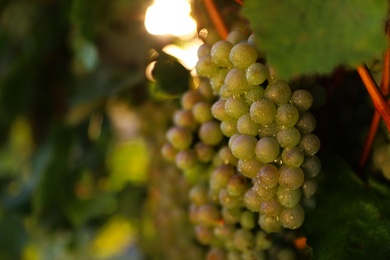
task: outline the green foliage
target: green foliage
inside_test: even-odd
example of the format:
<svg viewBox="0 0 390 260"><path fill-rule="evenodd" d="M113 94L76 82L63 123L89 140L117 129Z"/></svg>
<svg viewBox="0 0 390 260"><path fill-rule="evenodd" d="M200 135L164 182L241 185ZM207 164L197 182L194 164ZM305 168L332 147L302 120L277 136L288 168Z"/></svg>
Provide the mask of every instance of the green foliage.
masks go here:
<svg viewBox="0 0 390 260"><path fill-rule="evenodd" d="M387 9L388 1L382 0L368 1L364 0L344 1L335 0L327 1L317 0L313 1L295 0L274 1L270 0L246 0L242 12L249 22L257 37L257 44L260 49L266 52L269 64L275 67L281 77L287 80L295 76L318 73L322 74L329 73L336 67L340 65L345 65L354 67L364 61L380 56L385 46L385 21L387 17Z"/></svg>
<svg viewBox="0 0 390 260"><path fill-rule="evenodd" d="M312 212L308 213L303 227L308 237L307 243L313 249L313 258L321 260L340 259L382 259L390 253L390 245L384 241L390 241L390 206L388 202L390 191L389 186L376 180L370 179L368 183L364 183L359 179L354 171L339 157L332 155L328 155L323 158L324 171L322 172L323 180L319 185L319 190L316 195L316 207Z"/></svg>

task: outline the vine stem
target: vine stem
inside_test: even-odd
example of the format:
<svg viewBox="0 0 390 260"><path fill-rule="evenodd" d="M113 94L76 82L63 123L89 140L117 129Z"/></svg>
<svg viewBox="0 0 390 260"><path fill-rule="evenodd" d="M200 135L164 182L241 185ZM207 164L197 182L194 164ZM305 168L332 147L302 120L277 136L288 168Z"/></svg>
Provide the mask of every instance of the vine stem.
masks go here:
<svg viewBox="0 0 390 260"><path fill-rule="evenodd" d="M226 38L228 34L228 30L222 18L220 13L217 8L213 0L203 0L203 2L210 17L212 22L214 25L221 39L226 39Z"/></svg>

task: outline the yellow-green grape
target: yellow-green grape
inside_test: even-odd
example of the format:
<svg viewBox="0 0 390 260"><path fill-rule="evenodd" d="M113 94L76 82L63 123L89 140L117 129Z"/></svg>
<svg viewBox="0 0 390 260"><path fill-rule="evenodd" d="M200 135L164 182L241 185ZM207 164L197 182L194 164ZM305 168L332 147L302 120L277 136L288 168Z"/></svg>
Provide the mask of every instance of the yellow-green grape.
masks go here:
<svg viewBox="0 0 390 260"><path fill-rule="evenodd" d="M241 215L241 209L236 207L237 208L227 208L223 207L222 210L222 217L224 221L224 223L229 225L233 225L239 222Z"/></svg>
<svg viewBox="0 0 390 260"><path fill-rule="evenodd" d="M256 123L263 125L268 125L272 123L275 119L277 110L275 106L270 100L263 98L263 99L253 102L250 107L250 115L252 120Z"/></svg>
<svg viewBox="0 0 390 260"><path fill-rule="evenodd" d="M269 76L269 72L267 67L262 64L257 62L257 63L250 64L246 70L246 76L247 82L251 85L257 86L260 85L265 82L265 81Z"/></svg>
<svg viewBox="0 0 390 260"><path fill-rule="evenodd" d="M228 193L226 188L224 188L220 190L219 195L219 201L221 205L225 208L229 209L236 208L240 208L242 204L243 196L233 196Z"/></svg>
<svg viewBox="0 0 390 260"><path fill-rule="evenodd" d="M236 250L229 250L227 256L227 260L242 260L241 252Z"/></svg>
<svg viewBox="0 0 390 260"><path fill-rule="evenodd" d="M238 29L233 29L233 30L229 32L226 38L226 40L232 43L232 44L236 44L244 40L245 40L245 35L243 31Z"/></svg>
<svg viewBox="0 0 390 260"><path fill-rule="evenodd" d="M242 260L265 260L266 258L266 256L264 252L262 251L251 250L247 251L243 251L241 256L242 258Z"/></svg>
<svg viewBox="0 0 390 260"><path fill-rule="evenodd" d="M280 105L277 109L275 121L278 126L289 127L291 127L295 125L298 121L299 117L299 113L297 109L294 105L290 104L282 104L284 105Z"/></svg>
<svg viewBox="0 0 390 260"><path fill-rule="evenodd" d="M235 230L235 226L225 223L223 225L219 225L214 228L214 236L221 240L232 240ZM230 211L235 211L240 214L242 213L239 210L235 209ZM224 210L222 210L222 215L224 214ZM225 212L225 214L229 214L227 213Z"/></svg>
<svg viewBox="0 0 390 260"><path fill-rule="evenodd" d="M198 217L198 212L199 206L194 204L190 204L189 211L189 219L192 224L196 224L198 220L197 221Z"/></svg>
<svg viewBox="0 0 390 260"><path fill-rule="evenodd" d="M313 98L312 94L308 91L304 89L299 89L294 91L291 97L291 101L294 106L301 112L306 111L311 108L311 107L313 103Z"/></svg>
<svg viewBox="0 0 390 260"><path fill-rule="evenodd" d="M277 193L277 198L279 202L283 207L288 208L293 208L297 206L301 198L301 190L299 189L292 190L283 188L284 187L279 187ZM303 189L303 185L304 185L303 183L302 187Z"/></svg>
<svg viewBox="0 0 390 260"><path fill-rule="evenodd" d="M270 100L274 103L278 105L286 104L290 101L291 95L291 90L289 86L286 82L280 80L276 80L269 83L264 92L264 97Z"/></svg>
<svg viewBox="0 0 390 260"><path fill-rule="evenodd" d="M266 55L265 54L265 53L257 48L256 44L257 40L255 34L252 33L248 38L247 40L248 44L249 44L256 48L258 58L260 58L264 59Z"/></svg>
<svg viewBox="0 0 390 260"><path fill-rule="evenodd" d="M206 260L225 260L227 257L227 255L225 251L220 248L216 247L213 247L208 251L206 256Z"/></svg>
<svg viewBox="0 0 390 260"><path fill-rule="evenodd" d="M263 230L268 233L274 233L278 232L282 229L282 225L279 220L279 217L275 217L264 215L260 215L259 220L258 222L262 230Z"/></svg>
<svg viewBox="0 0 390 260"><path fill-rule="evenodd" d="M210 80L210 84L215 94L218 94L220 91L223 85L227 74L229 70L225 68L220 68L211 76Z"/></svg>
<svg viewBox="0 0 390 260"><path fill-rule="evenodd" d="M296 147L288 147L283 150L281 154L282 163L287 166L294 167L300 167L304 161L305 156L301 148L294 146Z"/></svg>
<svg viewBox="0 0 390 260"><path fill-rule="evenodd" d="M233 95L239 95L248 91L251 87L246 80L246 75L244 70L241 70L237 68L232 68L227 74L225 78L224 84L228 91Z"/></svg>
<svg viewBox="0 0 390 260"><path fill-rule="evenodd" d="M256 185L263 187L267 189L271 188L278 184L279 180L279 171L277 167L275 165L271 164L264 164L260 169L254 178L253 181Z"/></svg>
<svg viewBox="0 0 390 260"><path fill-rule="evenodd" d="M212 120L213 118L213 116L211 112L211 105L209 102L205 101L198 101L192 108L192 113L195 120L197 122L201 124Z"/></svg>
<svg viewBox="0 0 390 260"><path fill-rule="evenodd" d="M197 144L196 142L194 149L196 153L198 160L203 163L211 162L215 154L215 151L213 147L214 146L208 145L202 142L198 142Z"/></svg>
<svg viewBox="0 0 390 260"><path fill-rule="evenodd" d="M173 121L176 126L178 126L190 129L191 131L195 131L198 126L198 123L196 122L192 113L190 110L177 110L176 112L175 110L173 117Z"/></svg>
<svg viewBox="0 0 390 260"><path fill-rule="evenodd" d="M222 147L221 147L219 151L218 150L218 155L224 164L229 164L235 166L237 165L238 160L233 154L230 148L226 145Z"/></svg>
<svg viewBox="0 0 390 260"><path fill-rule="evenodd" d="M275 161L278 157L279 156L280 148L278 143L275 138L271 137L262 137L257 143L255 147L255 154L257 159L261 162L265 164L268 163Z"/></svg>
<svg viewBox="0 0 390 260"><path fill-rule="evenodd" d="M253 159L247 160L238 160L237 165L237 171L247 178L251 178L255 177L258 171L259 171L263 164L256 159L254 157Z"/></svg>
<svg viewBox="0 0 390 260"><path fill-rule="evenodd" d="M200 58L204 56L209 56L211 51L211 46L209 44L203 43L205 44L200 45L197 51L197 55L199 59Z"/></svg>
<svg viewBox="0 0 390 260"><path fill-rule="evenodd" d="M314 178L320 173L321 169L321 162L318 157L314 155L315 156L305 156L304 162L302 163L301 168L302 169L304 173L306 178Z"/></svg>
<svg viewBox="0 0 390 260"><path fill-rule="evenodd" d="M179 169L184 170L188 170L193 168L197 166L198 162L196 154L193 150L187 149L188 150L183 150L178 152L175 159L176 164Z"/></svg>
<svg viewBox="0 0 390 260"><path fill-rule="evenodd" d="M225 106L226 100L222 99L220 99L213 103L213 104L211 107L211 112L214 118L220 121L226 121L231 119L231 117L226 113Z"/></svg>
<svg viewBox="0 0 390 260"><path fill-rule="evenodd" d="M285 128L278 131L276 135L276 138L279 144L282 148L292 147L297 146L301 138L301 135L298 129L294 127L287 127L289 128Z"/></svg>
<svg viewBox="0 0 390 260"><path fill-rule="evenodd" d="M244 97L248 104L250 105L254 102L262 99L264 95L264 90L262 87L258 86L250 88L247 92L244 93Z"/></svg>
<svg viewBox="0 0 390 260"><path fill-rule="evenodd" d="M226 84L223 84L220 89L219 92L219 94L220 98L225 99L226 99L232 96L238 95L239 94L235 93L234 88L233 90L228 88Z"/></svg>
<svg viewBox="0 0 390 260"><path fill-rule="evenodd" d="M244 69L248 68L248 66L256 62L257 58L257 52L255 48L249 44L245 42L240 42L232 47L229 57L234 66L240 69Z"/></svg>
<svg viewBox="0 0 390 260"><path fill-rule="evenodd" d="M294 230L298 228L303 224L305 216L303 208L299 205L295 207L290 209L284 209L280 215L280 222L282 223L283 227Z"/></svg>
<svg viewBox="0 0 390 260"><path fill-rule="evenodd" d="M246 208L254 212L258 212L260 210L261 200L260 196L252 189L248 189L244 195L243 201Z"/></svg>
<svg viewBox="0 0 390 260"><path fill-rule="evenodd" d="M255 249L261 251L269 249L272 245L272 241L269 237L267 233L261 230L257 232L255 236Z"/></svg>
<svg viewBox="0 0 390 260"><path fill-rule="evenodd" d="M177 156L178 151L177 149L173 147L173 145L169 143L165 143L162 147L161 149L161 153L164 159L169 162L175 162L176 154Z"/></svg>
<svg viewBox="0 0 390 260"><path fill-rule="evenodd" d="M203 56L200 58L198 60L195 66L196 71L199 76L206 77L210 77L214 75L218 70L218 66L213 62L212 61L210 56L208 54L207 56Z"/></svg>
<svg viewBox="0 0 390 260"><path fill-rule="evenodd" d="M284 188L287 189L298 189L303 184L304 180L304 174L301 168L297 167L293 167L283 166L279 169L280 173L279 180L279 185Z"/></svg>
<svg viewBox="0 0 390 260"><path fill-rule="evenodd" d="M278 189L278 185L274 186L270 188L265 188L256 184L254 184L252 188L257 194L259 197L261 202L267 201L272 199L276 194Z"/></svg>
<svg viewBox="0 0 390 260"><path fill-rule="evenodd" d="M252 232L246 229L237 229L234 235L233 242L236 248L241 251L247 251L253 249L255 244L255 238Z"/></svg>
<svg viewBox="0 0 390 260"><path fill-rule="evenodd" d="M193 106L194 105L201 100L201 98L200 94L196 91L189 90L191 91L186 91L181 97L180 104L181 102L181 107L185 110L191 110Z"/></svg>
<svg viewBox="0 0 390 260"><path fill-rule="evenodd" d="M230 62L229 55L233 45L231 42L224 40L220 40L212 45L210 55L211 55L211 59L213 62L221 67L231 67L232 65L231 60Z"/></svg>
<svg viewBox="0 0 390 260"><path fill-rule="evenodd" d="M260 206L260 215L265 215L275 217L279 216L283 209L283 207L275 197L270 200L266 201L263 201Z"/></svg>
<svg viewBox="0 0 390 260"><path fill-rule="evenodd" d="M255 227L256 223L256 216L254 212L247 210L243 210L245 211L242 211L239 223L240 223L241 227L245 229L249 229L249 230Z"/></svg>
<svg viewBox="0 0 390 260"><path fill-rule="evenodd" d="M195 234L197 239L201 244L206 245L210 245L214 242L215 238L214 233L213 235L213 230L211 227L207 227L202 225L196 225L195 228Z"/></svg>
<svg viewBox="0 0 390 260"><path fill-rule="evenodd" d="M208 189L207 185L199 183L198 183L191 187L191 188L189 192L189 196L191 203L192 203L198 206L205 204L208 202Z"/></svg>
<svg viewBox="0 0 390 260"><path fill-rule="evenodd" d="M275 123L272 123L268 125L260 125L259 130L259 136L262 137L271 137L276 136L278 132L278 128Z"/></svg>
<svg viewBox="0 0 390 260"><path fill-rule="evenodd" d="M309 199L316 193L317 189L317 181L313 179L309 179L305 180L301 187L303 197L307 199Z"/></svg>
<svg viewBox="0 0 390 260"><path fill-rule="evenodd" d="M225 105L225 110L228 115L232 118L237 119L243 115L248 113L249 109L249 106L244 98L245 97L239 96L235 97L230 97L226 100Z"/></svg>
<svg viewBox="0 0 390 260"><path fill-rule="evenodd" d="M236 138L235 138L230 147L233 154L233 155L239 159L245 160L249 160L253 158L254 156L254 150L256 146L257 142L257 138L253 136L245 135L241 135Z"/></svg>
<svg viewBox="0 0 390 260"><path fill-rule="evenodd" d="M203 123L200 128L198 134L198 135L202 142L209 145L215 145L219 144L222 140L223 139L223 135L221 131L219 123L215 121L208 121L210 122Z"/></svg>
<svg viewBox="0 0 390 260"><path fill-rule="evenodd" d="M309 133L313 132L316 127L316 120L314 116L309 111L305 111L305 112L300 113L299 119L295 127L302 133Z"/></svg>
<svg viewBox="0 0 390 260"><path fill-rule="evenodd" d="M191 144L193 140L193 136L191 131L189 129L181 127L175 126L176 127L172 127L167 131L166 136L166 138L171 145L175 148L179 150L184 150L190 147Z"/></svg>
<svg viewBox="0 0 390 260"><path fill-rule="evenodd" d="M308 156L312 156L316 154L319 151L320 147L320 139L314 134L304 134L301 139L299 143L299 148L300 146L303 150L304 154Z"/></svg>
<svg viewBox="0 0 390 260"><path fill-rule="evenodd" d="M205 78L203 78L202 80L201 78L199 85L197 89L199 93L202 97L205 100L209 101L209 102L214 100L215 98L215 94L214 96L213 90L211 86L210 81Z"/></svg>
<svg viewBox="0 0 390 260"><path fill-rule="evenodd" d="M225 120L220 123L220 127L221 131L222 132L224 136L229 137L233 136L233 135L238 133L237 126L237 120L233 119L228 119L230 120Z"/></svg>
<svg viewBox="0 0 390 260"><path fill-rule="evenodd" d="M229 165L220 165L213 170L211 174L209 182L210 188L211 190L220 192L219 191L226 186L230 178L235 174L235 170L233 166Z"/></svg>
<svg viewBox="0 0 390 260"><path fill-rule="evenodd" d="M197 219L198 223L204 226L210 227L211 226L217 226L221 218L220 213L220 211L216 205L210 204L203 204L205 205L200 205L198 209Z"/></svg>
<svg viewBox="0 0 390 260"><path fill-rule="evenodd" d="M373 154L373 161L374 167L378 169L382 169L385 162L389 157L390 153L390 146L387 144L382 144L378 146L377 146L374 151Z"/></svg>
<svg viewBox="0 0 390 260"><path fill-rule="evenodd" d="M255 136L258 135L259 131L260 125L252 121L251 117L250 117L249 113L247 113L243 115L237 120L237 131L242 134Z"/></svg>
<svg viewBox="0 0 390 260"><path fill-rule="evenodd" d="M226 189L229 195L234 196L239 196L243 194L246 191L247 187L247 182L245 177L240 174L236 174L232 176L231 177L227 184Z"/></svg>

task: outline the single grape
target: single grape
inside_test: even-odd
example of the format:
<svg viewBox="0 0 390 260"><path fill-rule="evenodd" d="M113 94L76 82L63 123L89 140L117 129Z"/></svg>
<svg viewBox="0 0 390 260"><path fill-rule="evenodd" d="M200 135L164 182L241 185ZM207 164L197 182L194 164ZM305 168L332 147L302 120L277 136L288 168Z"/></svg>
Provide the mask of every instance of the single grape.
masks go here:
<svg viewBox="0 0 390 260"><path fill-rule="evenodd" d="M280 231L282 227L281 225L282 225L279 220L279 217L273 217L265 215L260 215L259 220L260 221L258 221L261 228L263 230L268 233L275 233Z"/></svg>
<svg viewBox="0 0 390 260"><path fill-rule="evenodd" d="M263 125L268 125L272 123L275 119L277 110L275 106L272 102L268 100L263 98L263 99L253 102L249 110L251 118L254 122Z"/></svg>
<svg viewBox="0 0 390 260"><path fill-rule="evenodd" d="M299 147L301 147L305 155L309 156L313 156L314 155L319 151L320 147L320 140L315 134L309 133L311 134L304 134L301 139L299 145Z"/></svg>
<svg viewBox="0 0 390 260"><path fill-rule="evenodd" d="M287 189L298 189L303 184L304 178L304 174L301 168L297 167L291 167L283 166L279 169L280 173L279 180L279 185L284 188Z"/></svg>
<svg viewBox="0 0 390 260"><path fill-rule="evenodd" d="M284 227L289 229L293 229L293 230L298 228L303 224L305 216L303 208L301 206L297 205L296 207L289 209L284 209L280 215L280 221Z"/></svg>
<svg viewBox="0 0 390 260"><path fill-rule="evenodd" d="M278 126L291 127L295 125L298 121L299 117L299 113L297 109L294 105L290 104L282 104L284 105L280 105L277 109L275 121Z"/></svg>
<svg viewBox="0 0 390 260"><path fill-rule="evenodd" d="M235 138L230 147L233 154L233 155L239 159L245 160L249 160L253 158L254 156L254 150L256 146L257 142L257 138L253 136L245 135L241 135L236 138Z"/></svg>
<svg viewBox="0 0 390 260"><path fill-rule="evenodd" d="M247 81L250 85L254 85L256 86L260 85L267 79L269 75L268 68L262 64L257 62L248 66L248 67L246 70L246 77Z"/></svg>
<svg viewBox="0 0 390 260"><path fill-rule="evenodd" d="M175 160L175 162L178 168L182 170L186 170L196 167L198 162L196 154L193 150L188 149L186 150L182 150L177 153Z"/></svg>
<svg viewBox="0 0 390 260"><path fill-rule="evenodd" d="M204 100L211 102L212 101L215 99L215 94L214 96L212 85L211 87L210 81L204 78L205 79L201 79L197 90Z"/></svg>
<svg viewBox="0 0 390 260"><path fill-rule="evenodd" d="M230 196L239 196L243 194L246 191L247 187L247 183L246 179L243 175L239 174L232 175L228 182L226 188L227 191Z"/></svg>
<svg viewBox="0 0 390 260"><path fill-rule="evenodd" d="M197 51L197 55L199 59L200 58L204 56L209 56L211 51L211 46L209 44L203 43L205 44L200 45Z"/></svg>
<svg viewBox="0 0 390 260"><path fill-rule="evenodd" d="M315 156L305 156L304 162L302 163L301 168L302 169L304 173L306 178L314 178L320 173L321 169L321 162L318 157L314 155Z"/></svg>
<svg viewBox="0 0 390 260"><path fill-rule="evenodd" d="M374 167L378 169L382 169L385 162L389 157L390 153L390 146L387 144L381 144L376 147L373 153L373 163Z"/></svg>
<svg viewBox="0 0 390 260"><path fill-rule="evenodd" d="M278 131L276 135L276 139L281 147L283 148L292 147L298 145L299 142L301 138L301 135L298 129L294 127L287 127L289 128L285 128Z"/></svg>
<svg viewBox="0 0 390 260"><path fill-rule="evenodd" d="M171 145L175 148L179 150L184 150L190 147L191 143L192 143L193 137L192 133L189 129L181 127L175 126L176 127L172 127L167 131L166 136L166 138Z"/></svg>
<svg viewBox="0 0 390 260"><path fill-rule="evenodd" d="M233 90L228 88L226 84L223 84L220 89L218 95L219 93L220 98L225 99L229 99L227 98L234 96L239 94L235 93L236 91Z"/></svg>
<svg viewBox="0 0 390 260"><path fill-rule="evenodd" d="M300 113L299 119L296 125L296 128L302 133L311 133L316 127L316 120L314 116L309 111L305 111L305 112Z"/></svg>
<svg viewBox="0 0 390 260"><path fill-rule="evenodd" d="M265 232L261 230L257 232L256 231L255 240L255 249L261 251L269 249L272 245L272 241L266 232Z"/></svg>
<svg viewBox="0 0 390 260"><path fill-rule="evenodd" d="M212 45L210 54L211 56L211 60L216 64L221 67L229 67L233 66L229 58L229 55L233 45L231 42L225 40L222 40L218 41Z"/></svg>
<svg viewBox="0 0 390 260"><path fill-rule="evenodd" d="M196 122L192 113L190 110L177 110L176 112L175 110L173 117L173 121L176 126L187 128L192 131L195 131L198 126L198 123Z"/></svg>
<svg viewBox="0 0 390 260"><path fill-rule="evenodd" d="M195 120L197 122L201 124L212 120L213 118L213 116L211 112L211 105L209 102L205 101L199 101L192 107L192 111L193 117Z"/></svg>
<svg viewBox="0 0 390 260"><path fill-rule="evenodd" d="M210 245L214 242L215 238L213 231L211 227L207 227L202 225L196 225L195 228L195 234L197 239L201 244L206 245Z"/></svg>
<svg viewBox="0 0 390 260"><path fill-rule="evenodd" d="M227 257L227 255L225 251L220 248L214 247L208 251L206 256L206 260L225 260Z"/></svg>
<svg viewBox="0 0 390 260"><path fill-rule="evenodd" d="M272 137L276 136L278 132L278 128L275 123L272 123L268 125L260 125L259 130L259 137Z"/></svg>
<svg viewBox="0 0 390 260"><path fill-rule="evenodd" d="M238 29L233 29L233 30L229 32L226 38L226 40L232 43L232 44L236 44L244 40L245 40L245 35L243 31Z"/></svg>
<svg viewBox="0 0 390 260"><path fill-rule="evenodd" d="M224 84L225 79L227 74L229 70L225 68L220 68L211 76L210 80L210 84L213 90L214 94L218 94Z"/></svg>
<svg viewBox="0 0 390 260"><path fill-rule="evenodd" d="M294 91L291 97L291 101L294 106L301 112L306 111L312 106L313 102L313 98L311 94L308 90L303 89L299 89Z"/></svg>
<svg viewBox="0 0 390 260"><path fill-rule="evenodd" d="M237 229L234 235L233 242L236 248L241 251L246 251L251 249L254 247L255 239L255 238L252 232L246 229Z"/></svg>
<svg viewBox="0 0 390 260"><path fill-rule="evenodd" d="M309 199L316 193L317 189L317 181L312 179L308 179L304 181L301 188L303 197L307 199Z"/></svg>
<svg viewBox="0 0 390 260"><path fill-rule="evenodd" d="M225 120L220 123L220 127L221 131L224 136L229 137L233 136L233 135L238 133L237 126L237 120L233 119L228 119L230 120Z"/></svg>
<svg viewBox="0 0 390 260"><path fill-rule="evenodd" d="M253 104L253 102L257 101L262 99L264 95L264 90L262 87L258 86L257 87L253 87L248 90L248 91L244 93L244 97L248 104L251 105Z"/></svg>
<svg viewBox="0 0 390 260"><path fill-rule="evenodd" d="M279 145L275 138L271 137L262 137L257 143L255 147L255 154L257 159L264 164L272 162L277 159L278 156L280 151Z"/></svg>
<svg viewBox="0 0 390 260"><path fill-rule="evenodd" d="M181 102L181 107L185 110L191 110L194 105L201 100L201 98L200 94L196 91L195 91L189 90L191 91L186 91L181 97L180 104Z"/></svg>
<svg viewBox="0 0 390 260"><path fill-rule="evenodd" d="M271 164L264 164L260 169L256 175L253 180L254 184L266 188L266 189L271 188L278 184L279 180L279 171L277 167Z"/></svg>
<svg viewBox="0 0 390 260"><path fill-rule="evenodd" d="M235 173L235 169L230 165L220 165L213 170L211 174L209 182L211 190L218 191L225 187L226 187L227 184L229 180Z"/></svg>
<svg viewBox="0 0 390 260"><path fill-rule="evenodd" d="M291 95L291 90L289 86L286 82L280 80L276 80L269 83L264 92L264 97L270 100L274 103L278 105L286 104L290 101Z"/></svg>
<svg viewBox="0 0 390 260"><path fill-rule="evenodd" d="M203 204L205 205L200 205L198 209L197 220L199 224L209 227L218 225L220 218L221 220L220 212L217 206L216 206L212 204Z"/></svg>
<svg viewBox="0 0 390 260"><path fill-rule="evenodd" d="M241 70L237 68L233 68L226 75L224 84L226 87L228 91L230 91L232 95L239 95L244 93L250 89L251 87L246 80L246 76L245 71Z"/></svg>
<svg viewBox="0 0 390 260"><path fill-rule="evenodd" d="M257 194L258 195L261 202L268 201L272 199L276 194L278 189L278 185L274 186L270 188L265 188L256 184L254 184L252 188Z"/></svg>
<svg viewBox="0 0 390 260"><path fill-rule="evenodd" d="M195 66L196 71L199 76L206 77L210 77L218 71L218 66L211 60L211 56L207 55L208 56L203 56L200 58L198 60Z"/></svg>
<svg viewBox="0 0 390 260"><path fill-rule="evenodd" d="M226 100L222 99L220 99L213 103L213 104L211 107L211 112L214 118L220 121L224 121L229 120L232 118L226 113L225 106Z"/></svg>
<svg viewBox="0 0 390 260"><path fill-rule="evenodd" d="M252 178L256 176L257 172L259 171L263 164L256 159L254 157L253 159L247 160L238 160L237 165L237 171L243 175L248 178Z"/></svg>
<svg viewBox="0 0 390 260"><path fill-rule="evenodd" d="M191 187L189 194L190 201L194 204L200 206L198 205L206 204L208 201L208 189L207 185L206 185L199 183Z"/></svg>
<svg viewBox="0 0 390 260"><path fill-rule="evenodd" d="M277 217L282 212L283 208L283 207L275 197L268 201L263 201L260 206L260 215L265 215L273 217Z"/></svg>
<svg viewBox="0 0 390 260"><path fill-rule="evenodd" d="M247 210L243 210L241 214L240 221L239 221L242 228L250 230L251 229L255 227L256 223L256 216L254 212Z"/></svg>
<svg viewBox="0 0 390 260"><path fill-rule="evenodd" d="M247 113L243 115L237 120L237 131L242 134L254 136L258 135L259 131L260 125L252 121L252 120L249 113Z"/></svg>
<svg viewBox="0 0 390 260"><path fill-rule="evenodd" d="M169 162L175 162L176 154L177 156L178 151L173 145L169 143L165 143L162 147L161 149L161 153L164 159Z"/></svg>
<svg viewBox="0 0 390 260"><path fill-rule="evenodd" d="M245 194L243 200L245 207L249 210L254 212L258 212L260 210L261 200L260 196L252 189L248 189Z"/></svg>
<svg viewBox="0 0 390 260"><path fill-rule="evenodd" d="M283 150L281 154L282 163L287 166L294 167L300 167L304 161L305 156L301 148L295 146L293 147L288 147Z"/></svg>
<svg viewBox="0 0 390 260"><path fill-rule="evenodd" d="M199 143L196 143L194 148L197 156L198 160L203 163L211 162L215 154L215 151L213 147L214 146L208 145L202 142L197 142Z"/></svg>
<svg viewBox="0 0 390 260"><path fill-rule="evenodd" d="M292 190L283 188L284 187L279 187L277 193L277 198L279 202L283 207L288 208L293 208L297 206L301 198L301 190L299 189Z"/></svg>
<svg viewBox="0 0 390 260"><path fill-rule="evenodd" d="M198 132L198 135L202 142L209 145L215 145L219 144L222 140L223 139L223 135L221 131L219 123L215 121L208 121L210 122L203 123L200 128Z"/></svg>
<svg viewBox="0 0 390 260"><path fill-rule="evenodd" d="M222 147L221 147L219 151L218 150L218 155L224 164L229 164L235 166L237 165L238 160L233 154L230 148L226 145Z"/></svg>
<svg viewBox="0 0 390 260"><path fill-rule="evenodd" d="M220 190L219 195L219 201L222 206L223 207L228 209L239 208L243 205L242 204L243 196L233 196L228 193L226 188L224 188Z"/></svg>
<svg viewBox="0 0 390 260"><path fill-rule="evenodd" d="M221 225L217 225L214 229L214 234L218 239L223 240L227 240L231 239L232 241L234 234L235 230L235 226L228 224L224 223L226 224ZM223 210L222 211L222 215L224 215ZM225 216L227 214L229 214L225 212ZM241 213L239 210L238 212L241 214ZM233 211L232 209L231 211Z"/></svg>
<svg viewBox="0 0 390 260"><path fill-rule="evenodd" d="M239 208L227 208L223 207L222 210L222 217L224 221L224 223L229 225L233 225L239 222L241 215L241 209Z"/></svg>
<svg viewBox="0 0 390 260"><path fill-rule="evenodd" d="M237 119L243 115L247 114L249 110L249 106L244 98L245 97L239 96L235 97L230 97L226 100L225 105L225 110L228 115L232 118Z"/></svg>
<svg viewBox="0 0 390 260"><path fill-rule="evenodd" d="M227 260L242 260L241 254L242 253L236 250L229 250L227 256Z"/></svg>
<svg viewBox="0 0 390 260"><path fill-rule="evenodd" d="M248 68L248 66L256 62L257 58L257 53L255 48L249 44L245 42L240 42L232 47L229 57L234 66L240 69L244 69Z"/></svg>

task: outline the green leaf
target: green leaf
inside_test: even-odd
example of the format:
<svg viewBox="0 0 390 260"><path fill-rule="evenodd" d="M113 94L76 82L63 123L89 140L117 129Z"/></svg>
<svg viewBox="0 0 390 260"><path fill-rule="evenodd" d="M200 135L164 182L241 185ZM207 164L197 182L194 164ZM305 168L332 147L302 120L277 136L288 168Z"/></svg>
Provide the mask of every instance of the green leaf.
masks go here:
<svg viewBox="0 0 390 260"><path fill-rule="evenodd" d="M390 196L390 191L389 187L376 181L370 180L368 184L363 183L349 167L346 163L336 156L328 156L323 159L323 164L325 168L323 172L323 181L319 183L319 189L317 193L317 208L311 212L308 212L303 228L307 236L307 243L313 250L313 259L321 260L340 259L382 259L390 254L390 244L384 241L390 241L390 204L388 203Z"/></svg>
<svg viewBox="0 0 390 260"><path fill-rule="evenodd" d="M364 60L379 57L386 45L384 26L388 11L387 7L388 3L384 0L358 0L348 1L330 0L326 1L318 0L309 1L301 0L282 0L278 1L266 0L246 0L242 11L243 15L249 19L252 28L256 34L258 47L267 53L267 59L270 65L274 66L281 78L288 80L292 77L307 74L319 73L323 74L331 72L336 66L343 65L356 66Z"/></svg>

